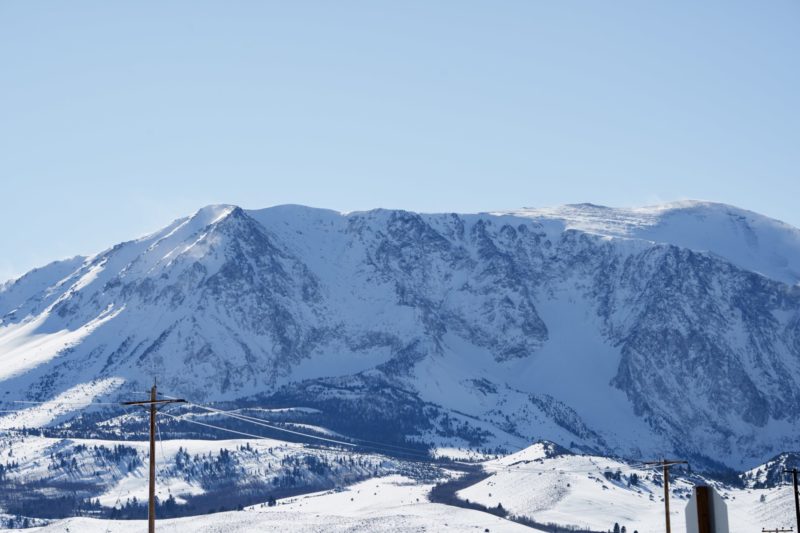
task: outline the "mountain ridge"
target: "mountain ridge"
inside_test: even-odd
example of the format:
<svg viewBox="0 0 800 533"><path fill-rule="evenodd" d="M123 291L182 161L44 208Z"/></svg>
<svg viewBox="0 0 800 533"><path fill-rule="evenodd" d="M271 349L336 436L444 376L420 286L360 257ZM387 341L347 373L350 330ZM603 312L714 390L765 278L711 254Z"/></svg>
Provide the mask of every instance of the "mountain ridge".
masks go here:
<svg viewBox="0 0 800 533"><path fill-rule="evenodd" d="M404 408L410 413L403 424L413 438L515 448L542 438L573 448L635 457L667 448L711 465L753 465L798 445L793 433L800 418L800 395L795 394L800 367L800 288L790 280L800 245L775 251L789 266L771 271L772 277L742 267L752 256L726 253L740 245L747 225L760 247L791 241L792 229L720 204L649 210L671 216L659 240L648 239L662 219L650 219L649 231L636 221L610 220L608 235L573 226L610 208L567 206L569 218L531 209L522 214L421 214L393 209L347 213L289 205L250 211L231 205L208 206L147 236L122 243L86 259L52 264L0 287L0 355L14 371L0 375L10 399L52 400L92 382L105 395L144 385L156 374L163 386L192 398L226 400L289 397L325 411L350 403L364 408L371 399L385 406L379 423L398 423ZM689 220L714 240L724 228L736 246L710 251L661 242ZM643 237L621 233L635 226ZM612 210L619 219L630 211ZM388 395L387 387L407 392ZM327 398L321 404L309 391ZM13 417L0 422L13 427Z"/></svg>

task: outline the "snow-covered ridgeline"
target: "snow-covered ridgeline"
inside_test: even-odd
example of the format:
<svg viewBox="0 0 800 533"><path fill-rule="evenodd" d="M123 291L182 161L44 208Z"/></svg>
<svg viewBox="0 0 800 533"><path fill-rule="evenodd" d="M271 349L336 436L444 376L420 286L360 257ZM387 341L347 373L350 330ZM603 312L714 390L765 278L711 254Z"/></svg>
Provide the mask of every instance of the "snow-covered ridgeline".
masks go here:
<svg viewBox="0 0 800 533"><path fill-rule="evenodd" d="M344 214L292 205L247 212L233 206L210 206L155 233L91 256L49 265L0 288L0 357L6 363L2 383L7 399L54 401L76 387L98 380L116 383L120 390L142 390L156 374L163 389L198 401L274 394L325 413L342 402L360 403L381 410L380 423L402 426L443 446L516 447L543 437L578 450L595 450L640 458L668 448L689 457L737 466L752 466L781 451L795 449L800 405L800 289L796 288L800 249L798 230L747 211L717 204L689 203L629 210L583 205L495 214L428 215L386 210ZM432 426L424 417L438 412Z"/></svg>

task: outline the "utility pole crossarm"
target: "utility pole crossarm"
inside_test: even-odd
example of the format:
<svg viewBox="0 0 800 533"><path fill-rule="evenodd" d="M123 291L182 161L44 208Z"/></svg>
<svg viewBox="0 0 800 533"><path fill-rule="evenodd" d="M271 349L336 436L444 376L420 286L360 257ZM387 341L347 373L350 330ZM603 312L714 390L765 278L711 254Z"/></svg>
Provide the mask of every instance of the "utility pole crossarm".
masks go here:
<svg viewBox="0 0 800 533"><path fill-rule="evenodd" d="M789 533L793 532L793 528L778 528L772 529L762 528L762 533Z"/></svg>
<svg viewBox="0 0 800 533"><path fill-rule="evenodd" d="M164 399L160 400L156 399L156 400L131 401L125 402L121 402L121 405L146 405L157 404L182 403L186 403L186 399Z"/></svg>
<svg viewBox="0 0 800 533"><path fill-rule="evenodd" d="M663 460L659 461L652 461L642 463L648 466L669 466L681 464L688 464L688 461L682 460Z"/></svg>

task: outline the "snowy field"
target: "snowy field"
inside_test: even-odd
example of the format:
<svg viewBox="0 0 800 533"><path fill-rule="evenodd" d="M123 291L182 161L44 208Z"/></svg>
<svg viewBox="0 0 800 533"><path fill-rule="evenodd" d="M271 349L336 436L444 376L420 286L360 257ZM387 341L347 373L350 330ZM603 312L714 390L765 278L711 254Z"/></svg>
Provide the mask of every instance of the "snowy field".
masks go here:
<svg viewBox="0 0 800 533"><path fill-rule="evenodd" d="M616 522L630 533L660 533L664 531L663 487L659 470L593 456L565 456L546 458L542 445L535 445L521 452L485 463L485 468L492 476L459 492L458 497L493 508L500 504L513 514L526 516L544 524L551 523L576 526L602 531L610 530ZM788 486L766 489L735 489L712 483L727 502L731 533L759 532L762 527L791 527L795 520L791 490ZM686 528L684 511L694 486L683 478L671 481L671 524L673 533L684 533Z"/></svg>
<svg viewBox="0 0 800 533"><path fill-rule="evenodd" d="M406 532L442 531L465 532L524 532L532 529L482 512L429 503L425 497L431 485L419 484L410 479L399 476L391 476L360 483L340 492L329 492L282 500L274 507L255 506L242 511L159 521L156 529L161 532L235 533L270 531L306 533L327 532L368 532L381 531ZM113 521L82 518L71 518L26 531L46 533L103 533L107 532L138 533L146 529L145 521Z"/></svg>
<svg viewBox="0 0 800 533"><path fill-rule="evenodd" d="M598 456L551 455L552 445L537 444L519 452L480 463L488 477L455 493L458 498L493 508L501 505L512 515L526 517L540 523L607 531L617 523L631 533L661 533L664 528L663 487L659 470ZM273 508L261 503L239 510L191 517L159 520L158 531L243 532L271 530L293 532L451 531L508 532L537 530L482 511L429 502L428 495L434 483L401 475L381 475L339 489L280 499ZM760 528L790 527L795 522L791 490L786 486L762 489L737 489L711 482L727 503L732 533L759 532ZM300 453L333 453L275 440L252 443L238 441L165 441L163 467L175 461L178 448L201 454L223 447L233 450L247 448L249 454L262 453L262 458L246 465L254 476L268 475L263 463ZM20 464L19 474L31 479L48 471L44 459L55 448L68 446L60 440L29 437L15 443L13 456ZM52 532L140 532L146 527L142 520L106 520L69 517L27 531ZM131 496L146 499L147 480L142 469L128 473L117 471L119 477L99 499L104 506L112 506ZM694 485L683 476L675 476L671 484L672 532L685 533L684 511ZM159 476L159 495L189 495L201 488L177 476ZM364 455L372 466L393 461L378 455ZM104 444L110 447L113 441L69 441L69 446ZM135 448L143 448L145 443L127 443ZM7 456L8 446L0 452Z"/></svg>

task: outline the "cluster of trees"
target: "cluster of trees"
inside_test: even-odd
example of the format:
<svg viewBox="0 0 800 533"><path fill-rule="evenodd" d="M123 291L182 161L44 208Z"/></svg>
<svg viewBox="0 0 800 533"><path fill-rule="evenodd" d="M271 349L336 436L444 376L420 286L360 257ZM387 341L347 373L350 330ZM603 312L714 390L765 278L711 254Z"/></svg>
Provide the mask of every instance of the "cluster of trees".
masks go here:
<svg viewBox="0 0 800 533"><path fill-rule="evenodd" d="M444 436L463 439L472 446L478 446L485 443L491 435L488 431L482 429L471 425L464 421L455 420L446 413L442 411L437 420L439 427L438 433ZM513 431L514 427L507 427L507 431Z"/></svg>
<svg viewBox="0 0 800 533"><path fill-rule="evenodd" d="M69 472L75 472L78 468L77 457L71 455L60 451L55 453L51 453L49 457L50 461L48 465L48 470L63 470Z"/></svg>
<svg viewBox="0 0 800 533"><path fill-rule="evenodd" d="M26 529L35 525L30 518L26 517L12 516L14 517L3 517L0 521L0 527L8 529Z"/></svg>
<svg viewBox="0 0 800 533"><path fill-rule="evenodd" d="M181 476L188 481L196 480L205 488L212 488L223 482L230 482L241 478L245 473L240 467L239 459L228 449L222 448L216 453L190 455L184 448L180 447L175 458L175 464L171 473Z"/></svg>
<svg viewBox="0 0 800 533"><path fill-rule="evenodd" d="M2 503L6 513L22 517L32 517L46 519L55 519L70 516L89 516L98 517L103 515L104 509L98 500L84 497L77 493L67 489L68 485L59 486L61 496L54 496L50 490L55 487L38 487L33 491L29 485L15 486L15 493L4 495Z"/></svg>
<svg viewBox="0 0 800 533"><path fill-rule="evenodd" d="M603 472L605 478L611 481L622 482L624 477L619 469L614 472L607 470ZM638 486L641 479L639 475L635 473L631 473L627 478L627 484L629 487L634 486Z"/></svg>
<svg viewBox="0 0 800 533"><path fill-rule="evenodd" d="M381 475L380 465L366 457L350 457L337 456L332 458L310 454L283 457L280 461L280 468L277 475L271 480L274 486L285 488L289 487L310 486L325 486L350 483L367 477Z"/></svg>
<svg viewBox="0 0 800 533"><path fill-rule="evenodd" d="M132 447L118 444L110 448L103 445L95 445L90 448L83 444L78 444L70 449L51 453L49 457L48 471L63 470L69 472L76 472L81 464L86 464L84 460L78 461L78 457L86 457L91 453L96 462L111 463L125 466L129 472L134 470L143 464L136 449Z"/></svg>
<svg viewBox="0 0 800 533"><path fill-rule="evenodd" d="M119 463L126 462L134 462L138 465L142 464L138 451L133 447L117 444L110 448L103 445L96 445L92 447L93 454L96 458L101 459L107 462ZM73 450L78 451L79 446L76 446Z"/></svg>
<svg viewBox="0 0 800 533"><path fill-rule="evenodd" d="M276 457L272 448L267 450L267 456L247 443L232 451L228 449L221 449L216 453L190 455L186 449L180 447L175 457L175 462L170 473L182 477L187 481L197 481L207 490L215 490L225 485L246 483L248 479L254 477L253 462L259 469L255 476L275 487L282 488L303 487L319 487L343 484L378 475L387 469L371 458L367 457L305 453ZM256 460L252 462L247 461L247 454Z"/></svg>
<svg viewBox="0 0 800 533"><path fill-rule="evenodd" d="M143 519L147 517L148 512L147 505L147 501L140 501L135 497L126 499L125 503L114 507L107 514L108 518L115 519ZM163 518L169 518L176 517L181 515L181 510L174 496L170 494L166 500L162 501L156 496L156 516Z"/></svg>
<svg viewBox="0 0 800 533"><path fill-rule="evenodd" d="M6 464L0 464L0 482L5 481L7 473L16 470L18 470L19 466L18 462L12 461Z"/></svg>

